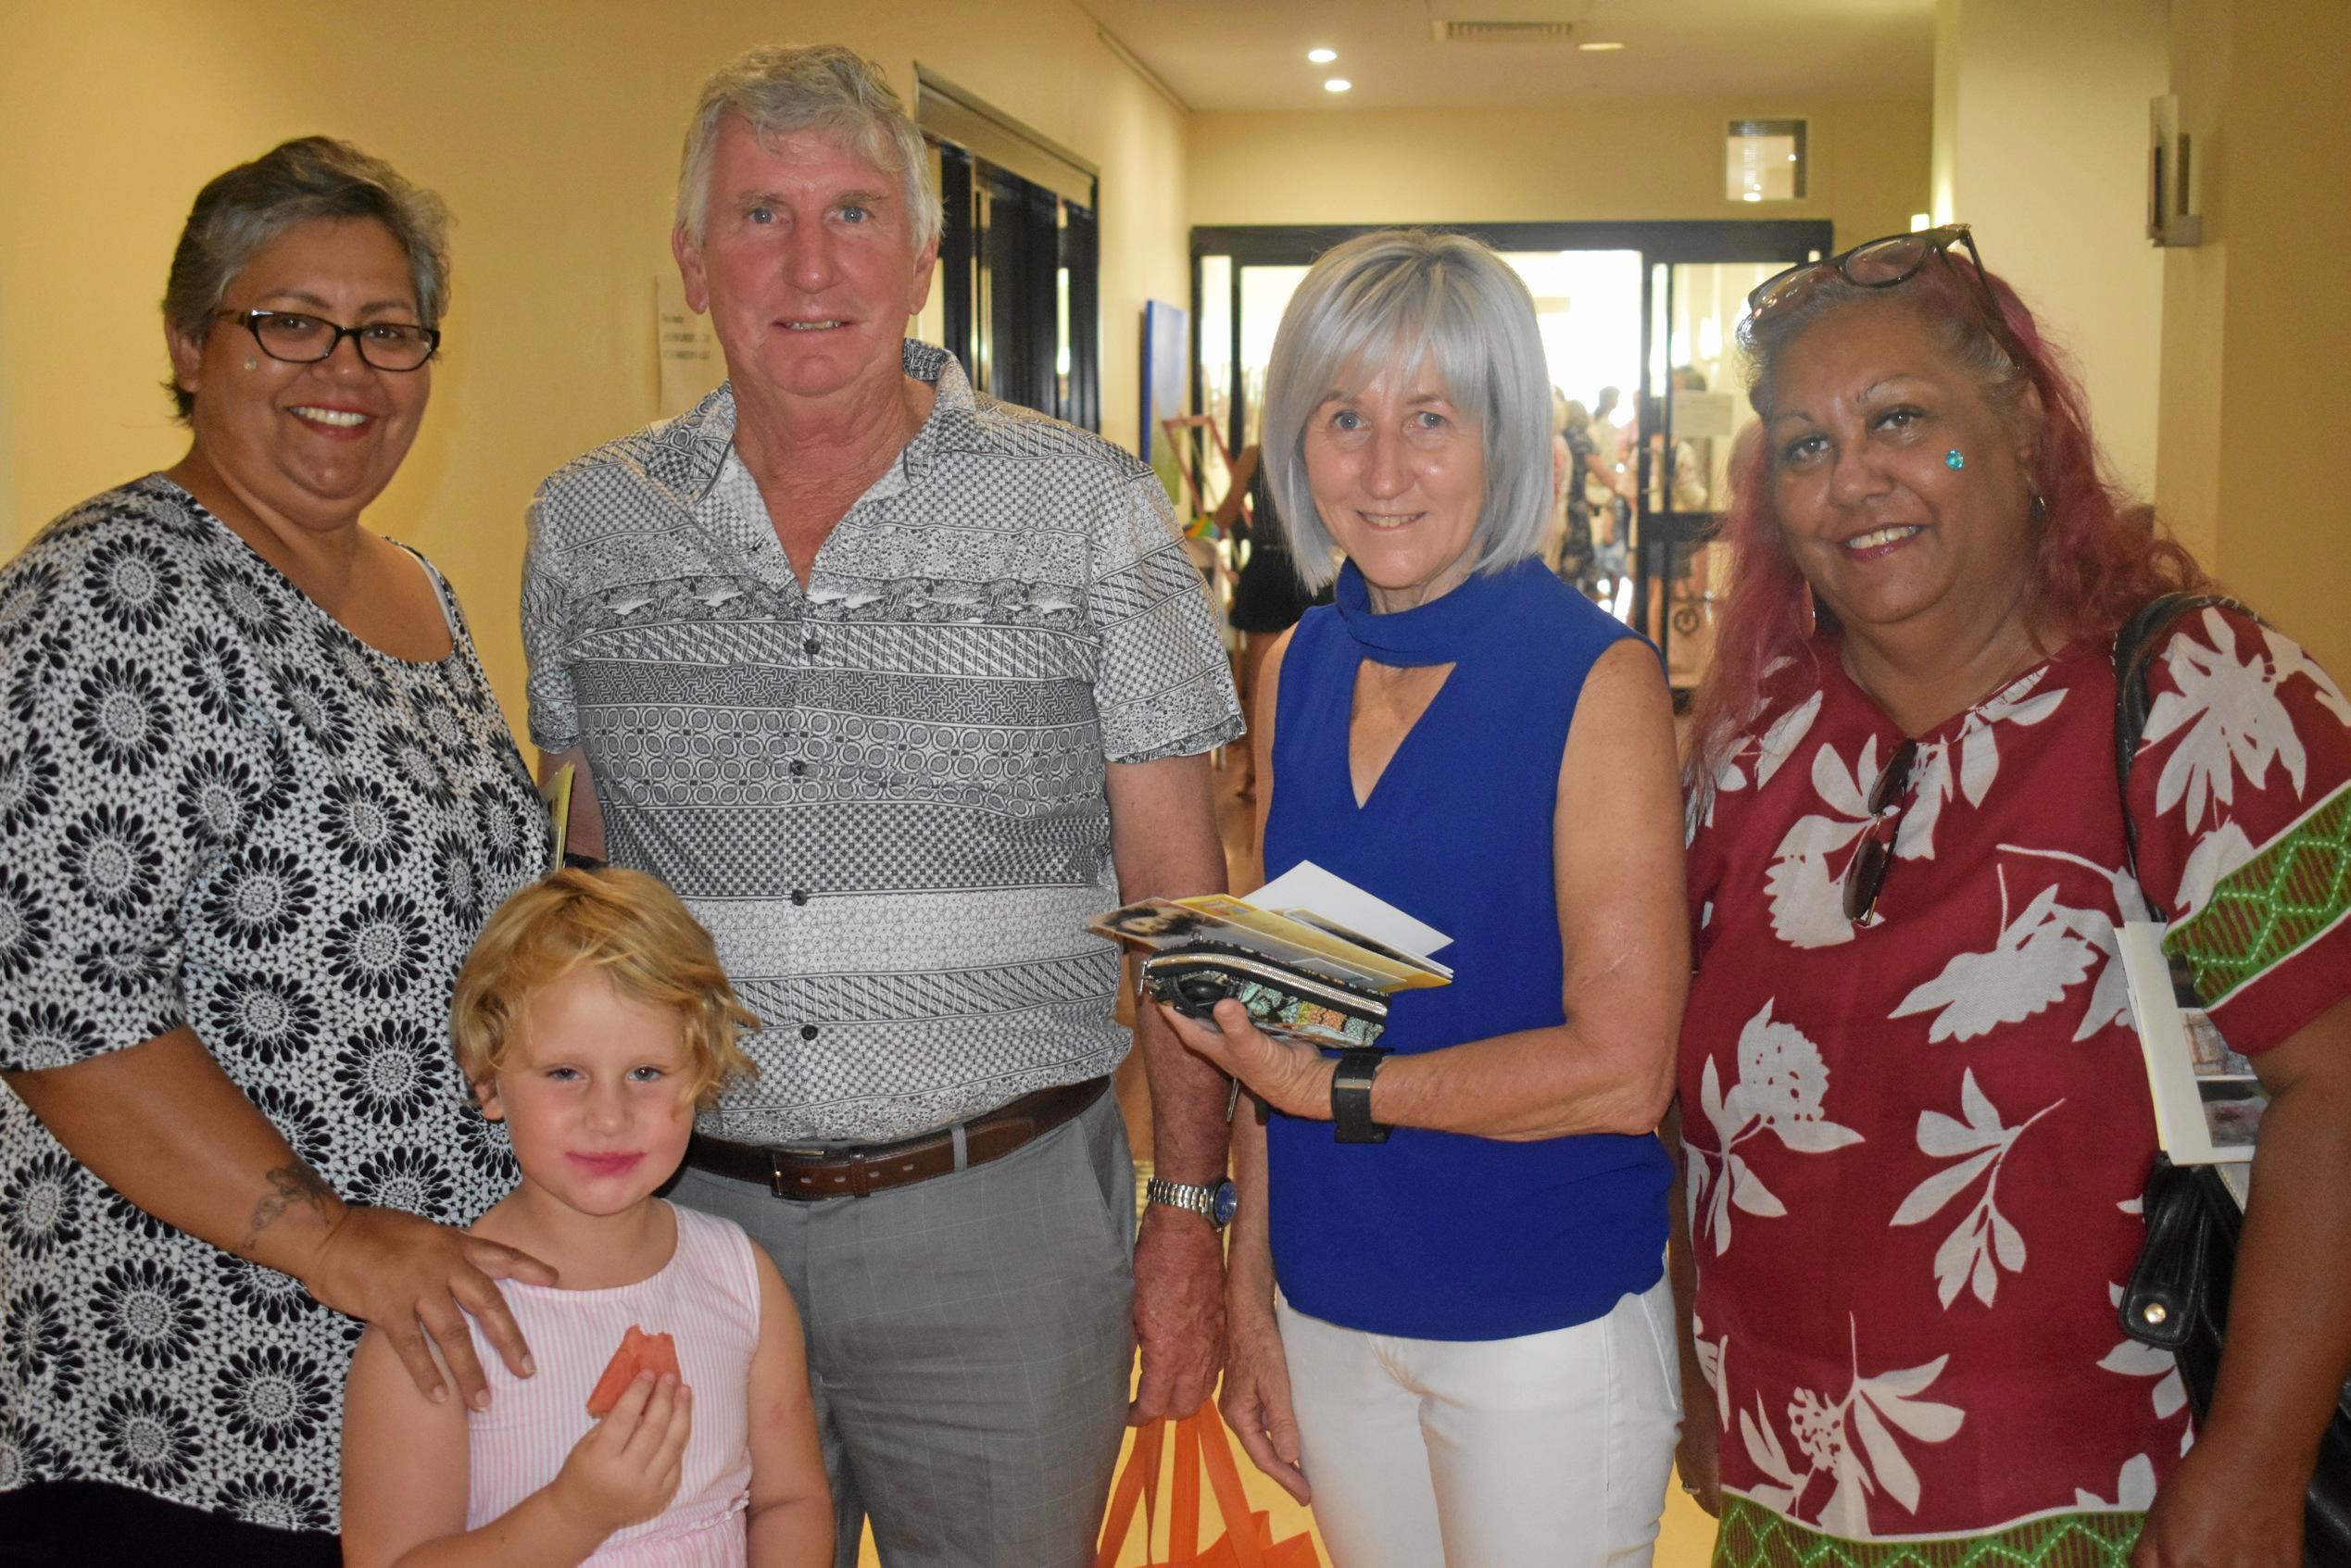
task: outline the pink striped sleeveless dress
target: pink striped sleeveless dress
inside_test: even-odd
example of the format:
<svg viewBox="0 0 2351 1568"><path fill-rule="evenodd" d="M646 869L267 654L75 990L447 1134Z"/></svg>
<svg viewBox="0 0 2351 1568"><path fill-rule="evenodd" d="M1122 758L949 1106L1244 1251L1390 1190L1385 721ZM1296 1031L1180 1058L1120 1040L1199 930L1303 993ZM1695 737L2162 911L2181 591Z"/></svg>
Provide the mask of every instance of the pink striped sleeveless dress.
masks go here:
<svg viewBox="0 0 2351 1568"><path fill-rule="evenodd" d="M740 1568L744 1564L750 1465L747 1437L748 1374L760 1330L760 1298L752 1243L739 1226L671 1204L677 1224L676 1252L659 1273L635 1285L597 1290L570 1290L497 1282L534 1356L535 1376L515 1378L474 1324L471 1336L493 1395L490 1411L469 1413L470 1478L468 1529L499 1517L555 1477L572 1449L594 1424L585 1409L588 1396L630 1326L673 1335L683 1380L694 1392L693 1423L677 1494L664 1512L615 1533L587 1562L600 1568Z"/></svg>

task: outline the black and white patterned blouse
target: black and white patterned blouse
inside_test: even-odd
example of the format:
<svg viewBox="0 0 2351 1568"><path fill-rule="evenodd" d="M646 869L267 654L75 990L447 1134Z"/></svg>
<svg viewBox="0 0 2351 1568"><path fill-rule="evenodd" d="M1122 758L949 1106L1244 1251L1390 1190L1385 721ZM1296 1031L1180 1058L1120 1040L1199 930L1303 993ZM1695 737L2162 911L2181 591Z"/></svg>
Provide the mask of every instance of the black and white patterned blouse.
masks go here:
<svg viewBox="0 0 2351 1568"><path fill-rule="evenodd" d="M456 646L439 662L403 662L358 642L176 484L152 476L87 502L46 528L0 575L0 1069L57 1068L188 1025L306 1160L347 1198L464 1223L508 1190L513 1167L502 1135L472 1111L446 1043L446 1004L458 968L485 915L547 863L546 819L446 584L434 573ZM243 1261L151 1219L78 1164L14 1096L0 1096L0 1491L47 1479L103 1480L272 1526L334 1529L341 1394L356 1323L316 1304L295 1279Z"/></svg>

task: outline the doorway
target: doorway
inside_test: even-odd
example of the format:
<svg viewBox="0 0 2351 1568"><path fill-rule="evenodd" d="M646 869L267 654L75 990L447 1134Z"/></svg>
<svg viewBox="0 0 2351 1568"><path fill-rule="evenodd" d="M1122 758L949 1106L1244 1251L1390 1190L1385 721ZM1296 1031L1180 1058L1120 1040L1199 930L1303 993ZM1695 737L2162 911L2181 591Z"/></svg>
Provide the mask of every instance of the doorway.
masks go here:
<svg viewBox="0 0 2351 1568"><path fill-rule="evenodd" d="M1708 525L1724 504L1732 444L1753 418L1745 400L1745 367L1736 343L1747 290L1783 267L1829 254L1833 225L1828 220L1440 224L1490 244L1528 284L1554 388L1587 414L1601 412L1605 388L1618 394L1594 432L1603 464L1615 475L1605 502L1620 515L1630 546L1622 571L1594 585L1608 608L1659 644L1678 696L1696 684L1708 651L1712 601L1722 588L1704 556ZM1281 314L1313 259L1332 245L1379 226L1211 226L1193 230L1194 411L1213 418L1235 453L1259 439L1264 372ZM1212 505L1228 480L1212 445L1201 455Z"/></svg>

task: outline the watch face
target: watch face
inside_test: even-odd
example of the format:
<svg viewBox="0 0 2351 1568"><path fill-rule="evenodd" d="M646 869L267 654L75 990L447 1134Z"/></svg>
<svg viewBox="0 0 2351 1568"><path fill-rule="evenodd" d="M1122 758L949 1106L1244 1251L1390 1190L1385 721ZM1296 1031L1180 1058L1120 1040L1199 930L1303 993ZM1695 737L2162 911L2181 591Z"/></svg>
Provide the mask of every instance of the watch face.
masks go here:
<svg viewBox="0 0 2351 1568"><path fill-rule="evenodd" d="M1228 1179L1219 1181L1212 1190L1209 1216L1213 1223L1220 1229L1228 1224L1238 1209L1238 1194L1234 1184Z"/></svg>

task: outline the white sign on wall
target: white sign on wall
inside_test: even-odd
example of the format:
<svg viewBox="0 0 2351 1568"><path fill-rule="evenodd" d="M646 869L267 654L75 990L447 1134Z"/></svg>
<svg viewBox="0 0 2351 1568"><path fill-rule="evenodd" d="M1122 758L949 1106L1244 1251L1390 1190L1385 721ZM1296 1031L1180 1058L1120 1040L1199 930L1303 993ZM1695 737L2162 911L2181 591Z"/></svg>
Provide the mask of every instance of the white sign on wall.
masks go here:
<svg viewBox="0 0 2351 1568"><path fill-rule="evenodd" d="M724 364L707 316L692 312L685 300L681 279L673 272L663 272L656 277L657 343L660 417L667 419L687 411L724 379Z"/></svg>

